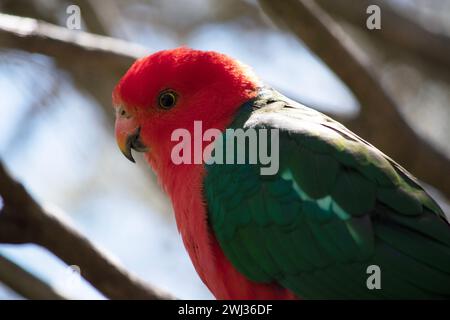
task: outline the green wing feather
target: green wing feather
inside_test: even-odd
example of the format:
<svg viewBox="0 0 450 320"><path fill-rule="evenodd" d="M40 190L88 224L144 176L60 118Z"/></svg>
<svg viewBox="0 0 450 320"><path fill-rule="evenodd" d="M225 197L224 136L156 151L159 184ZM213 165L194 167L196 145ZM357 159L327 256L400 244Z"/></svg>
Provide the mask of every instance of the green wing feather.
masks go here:
<svg viewBox="0 0 450 320"><path fill-rule="evenodd" d="M238 270L254 282L277 283L291 290L301 297L313 299L335 298L349 299L450 298L450 228L443 212L413 177L391 159L335 121L320 113L298 104L269 89L245 107L231 127L238 128L278 128L280 132L280 171L274 176L260 176L259 165L208 164L204 185L210 224L224 253ZM368 290L366 283L368 276L367 267L371 265L378 265L381 271L381 290Z"/></svg>

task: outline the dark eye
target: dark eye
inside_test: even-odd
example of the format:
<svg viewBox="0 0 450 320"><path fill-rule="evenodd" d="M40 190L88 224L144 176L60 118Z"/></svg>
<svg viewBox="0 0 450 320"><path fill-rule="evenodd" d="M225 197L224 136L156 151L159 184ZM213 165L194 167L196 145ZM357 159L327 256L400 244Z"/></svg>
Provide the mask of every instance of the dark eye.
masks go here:
<svg viewBox="0 0 450 320"><path fill-rule="evenodd" d="M129 118L129 115L125 109L121 106L116 110L116 114L117 114L121 117Z"/></svg>
<svg viewBox="0 0 450 320"><path fill-rule="evenodd" d="M158 100L159 106L164 109L169 109L173 107L176 104L177 100L177 96L175 92L171 90L167 90L160 93Z"/></svg>

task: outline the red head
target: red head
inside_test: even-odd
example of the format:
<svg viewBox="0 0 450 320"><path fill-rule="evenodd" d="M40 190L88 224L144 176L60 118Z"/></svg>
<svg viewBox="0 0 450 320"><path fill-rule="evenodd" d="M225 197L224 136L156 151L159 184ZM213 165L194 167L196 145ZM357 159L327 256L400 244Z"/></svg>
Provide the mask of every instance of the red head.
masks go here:
<svg viewBox="0 0 450 320"><path fill-rule="evenodd" d="M247 68L235 60L222 54L210 51L199 51L183 47L177 49L161 51L136 61L120 81L113 92L113 101L116 112L116 138L120 148L127 157L132 161L131 149L147 152L147 158L155 169L160 165L156 163L169 161L172 147L174 143L171 139L172 132L178 128L185 128L192 133L194 121L198 120L202 121L203 130L214 128L222 130L231 122L238 108L246 101L254 97L257 93L258 81Z"/></svg>

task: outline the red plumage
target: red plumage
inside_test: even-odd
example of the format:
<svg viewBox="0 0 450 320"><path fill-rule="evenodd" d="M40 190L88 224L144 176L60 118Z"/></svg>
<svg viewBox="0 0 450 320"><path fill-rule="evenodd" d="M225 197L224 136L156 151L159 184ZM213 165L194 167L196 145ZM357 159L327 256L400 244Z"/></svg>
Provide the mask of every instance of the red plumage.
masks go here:
<svg viewBox="0 0 450 320"><path fill-rule="evenodd" d="M170 138L173 131L178 128L187 128L193 136L193 124L195 120L202 120L203 131L212 128L223 130L231 123L237 110L242 104L255 96L259 85L258 80L242 65L227 56L214 52L198 51L182 47L177 49L162 51L139 60L132 66L116 87L113 94L113 101L116 106L120 106L133 115L141 126L141 138L152 150L146 154L146 159L158 176L158 180L172 200L178 228L194 266L203 281L218 299L279 299L296 298L291 292L275 284L258 284L247 279L234 268L223 253L207 221L207 213L202 189L205 170L202 164L188 164L175 165L171 160L171 151L175 143ZM177 106L168 112L156 108L158 94L168 88L175 90L179 95Z"/></svg>

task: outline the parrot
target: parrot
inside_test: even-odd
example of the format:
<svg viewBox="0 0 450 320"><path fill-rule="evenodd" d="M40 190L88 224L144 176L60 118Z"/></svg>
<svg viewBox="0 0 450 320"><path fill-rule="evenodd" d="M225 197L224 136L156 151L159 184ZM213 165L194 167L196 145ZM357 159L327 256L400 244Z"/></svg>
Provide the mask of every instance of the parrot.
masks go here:
<svg viewBox="0 0 450 320"><path fill-rule="evenodd" d="M122 153L134 163L133 152L142 152L146 162L156 175L159 184L171 201L178 231L197 274L216 299L290 299L450 299L450 225L443 211L414 176L384 153L330 117L289 98L267 85L244 63L219 52L198 50L183 46L156 52L135 61L115 86L111 100L115 111L115 139ZM261 174L265 163L247 161L252 152L258 152L263 135L258 135L256 141L249 138L239 142L246 146L244 161L221 161L213 155L233 152L223 146L234 136L228 134L229 130L252 130L257 133L272 133L269 142L279 163L274 174ZM174 161L174 154L186 159L201 156L200 161ZM191 140L180 139L179 131L190 134ZM215 130L215 135L206 135L207 130ZM201 123L201 133L196 132Z"/></svg>

